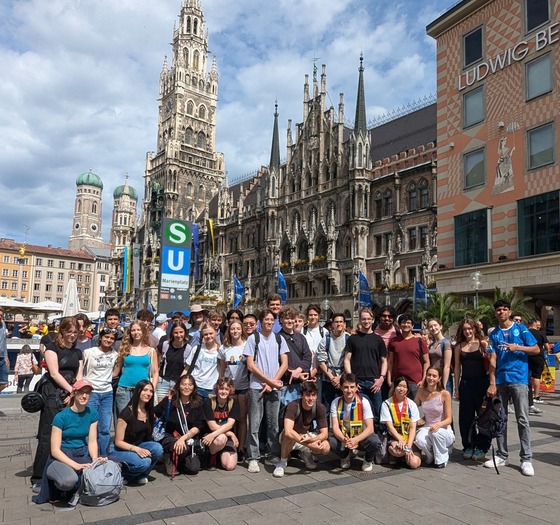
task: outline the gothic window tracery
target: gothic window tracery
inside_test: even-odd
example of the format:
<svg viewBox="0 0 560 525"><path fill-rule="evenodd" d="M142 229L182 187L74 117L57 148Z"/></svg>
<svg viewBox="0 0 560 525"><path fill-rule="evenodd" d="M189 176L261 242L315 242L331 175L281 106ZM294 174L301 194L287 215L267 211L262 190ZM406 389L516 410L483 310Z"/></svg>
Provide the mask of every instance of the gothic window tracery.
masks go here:
<svg viewBox="0 0 560 525"><path fill-rule="evenodd" d="M429 204L429 187L428 183L426 179L421 179L421 180L419 184L420 192L420 200L419 207L422 208L427 208Z"/></svg>
<svg viewBox="0 0 560 525"><path fill-rule="evenodd" d="M417 196L417 190L416 185L414 182L410 183L407 189L408 191L408 211L416 211L418 207Z"/></svg>
<svg viewBox="0 0 560 525"><path fill-rule="evenodd" d="M185 143L190 145L191 144L192 144L193 131L190 127L186 129L185 134Z"/></svg>
<svg viewBox="0 0 560 525"><path fill-rule="evenodd" d="M393 215L393 195L391 190L387 189L384 194L383 199L383 215L385 216L389 216Z"/></svg>
<svg viewBox="0 0 560 525"><path fill-rule="evenodd" d="M204 105L201 105L199 108L199 115L198 115L200 119L205 119L206 117L206 109Z"/></svg>
<svg viewBox="0 0 560 525"><path fill-rule="evenodd" d="M187 113L188 115L192 115L194 110L194 106L193 102L189 100L187 104Z"/></svg>
<svg viewBox="0 0 560 525"><path fill-rule="evenodd" d="M203 149L205 148L206 144L206 137L204 133L202 131L198 133L197 140L197 147Z"/></svg>

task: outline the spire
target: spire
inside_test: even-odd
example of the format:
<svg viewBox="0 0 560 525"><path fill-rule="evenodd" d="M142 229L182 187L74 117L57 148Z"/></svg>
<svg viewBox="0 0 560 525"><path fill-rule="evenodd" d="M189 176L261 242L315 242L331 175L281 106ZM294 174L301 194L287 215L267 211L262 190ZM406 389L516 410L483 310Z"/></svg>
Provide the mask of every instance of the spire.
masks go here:
<svg viewBox="0 0 560 525"><path fill-rule="evenodd" d="M274 122L273 133L273 137L271 151L270 163L269 167L270 171L278 171L280 166L280 147L279 143L278 120L278 104L276 100L275 105Z"/></svg>
<svg viewBox="0 0 560 525"><path fill-rule="evenodd" d="M358 89L358 93L356 106L356 110L354 132L363 132L364 136L367 132L366 116L365 95L364 91L363 70L364 72L363 63L363 52L360 56L359 78Z"/></svg>

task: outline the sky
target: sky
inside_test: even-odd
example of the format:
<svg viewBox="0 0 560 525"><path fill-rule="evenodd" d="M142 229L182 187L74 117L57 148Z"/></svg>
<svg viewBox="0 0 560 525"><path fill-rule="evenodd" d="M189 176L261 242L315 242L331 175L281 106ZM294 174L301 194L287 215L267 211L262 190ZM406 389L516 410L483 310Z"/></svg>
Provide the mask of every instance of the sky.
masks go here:
<svg viewBox="0 0 560 525"><path fill-rule="evenodd" d="M183 1L179 0L2 0L0 10L0 236L24 243L66 247L71 230L77 175L91 170L103 179L103 239L108 242L114 188L126 180L138 190L140 202L144 194L145 153L156 148L159 78L165 55L171 57L172 31ZM454 0L397 0L388 3L377 0L200 0L209 34L209 65L215 55L219 74L219 95L215 149L224 153L226 169L231 179L253 172L269 162L275 100L278 104L281 155L284 159L288 118L294 124L302 120L304 75L312 79L315 58L320 75L322 63L326 65L328 104L338 108L339 93L344 93L346 120L352 124L355 108L360 53L363 53L366 106L368 120L436 93L435 42L425 34L425 26L454 4Z"/></svg>

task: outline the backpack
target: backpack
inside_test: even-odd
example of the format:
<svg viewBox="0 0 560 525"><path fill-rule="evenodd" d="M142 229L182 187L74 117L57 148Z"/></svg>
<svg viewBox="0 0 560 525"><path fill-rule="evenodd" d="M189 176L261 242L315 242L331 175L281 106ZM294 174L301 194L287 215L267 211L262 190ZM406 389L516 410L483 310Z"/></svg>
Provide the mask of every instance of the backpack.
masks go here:
<svg viewBox="0 0 560 525"><path fill-rule="evenodd" d="M85 468L82 472L82 480L79 492L79 503L88 506L99 507L108 505L118 500L123 484L123 480L120 467L116 462L109 460L105 462L95 461L91 468Z"/></svg>
<svg viewBox="0 0 560 525"><path fill-rule="evenodd" d="M474 428L479 433L491 439L497 438L502 436L507 425L507 413L503 406L501 399L497 396L486 396L483 401L481 406L479 415L475 416L471 429L470 438L472 441ZM495 453L493 443L492 446L492 456L497 475L499 472L495 460Z"/></svg>
<svg viewBox="0 0 560 525"><path fill-rule="evenodd" d="M254 335L255 346L254 357L254 361L256 364L258 354L260 339L260 332L256 332L252 335ZM278 356L280 362L281 341L281 337L279 333L275 333L274 335L275 335L278 347Z"/></svg>

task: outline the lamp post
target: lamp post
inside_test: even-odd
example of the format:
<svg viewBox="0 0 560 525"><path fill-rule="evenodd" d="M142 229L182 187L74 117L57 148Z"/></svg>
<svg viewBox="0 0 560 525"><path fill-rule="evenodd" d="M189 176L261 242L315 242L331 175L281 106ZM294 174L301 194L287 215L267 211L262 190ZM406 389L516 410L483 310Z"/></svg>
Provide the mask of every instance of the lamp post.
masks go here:
<svg viewBox="0 0 560 525"><path fill-rule="evenodd" d="M481 287L482 283L482 279L483 275L480 271L476 270L476 271L471 273L470 275L471 283L472 288L475 290L475 299L474 304L476 310L478 307L479 300L478 296L478 292Z"/></svg>
<svg viewBox="0 0 560 525"><path fill-rule="evenodd" d="M321 307L324 313L324 321L325 323L328 319L328 311L330 308L330 303L328 299L326 298L322 301L321 306Z"/></svg>

